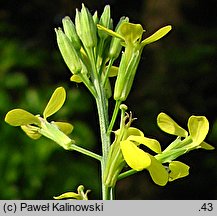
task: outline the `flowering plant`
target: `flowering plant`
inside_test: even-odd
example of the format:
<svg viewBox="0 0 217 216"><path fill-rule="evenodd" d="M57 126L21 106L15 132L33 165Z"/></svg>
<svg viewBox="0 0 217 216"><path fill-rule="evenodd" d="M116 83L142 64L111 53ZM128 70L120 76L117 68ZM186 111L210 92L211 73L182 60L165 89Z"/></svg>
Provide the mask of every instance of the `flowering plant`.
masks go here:
<svg viewBox="0 0 217 216"><path fill-rule="evenodd" d="M72 82L83 83L95 99L99 120L102 153L98 154L77 145L75 140L69 137L73 129L71 124L63 122L48 121L47 119L59 110L64 104L66 97L66 93L64 87L58 87L52 95L42 115L34 115L22 109L13 109L6 114L5 121L12 126L20 126L25 133L32 139L39 139L42 135L54 141L66 150L74 150L91 157L99 161L101 165L102 199L114 199L114 192L117 181L118 181L137 172L145 170L149 172L154 183L160 186L165 186L167 183L186 176L189 174L189 166L181 162L176 160L180 156L196 149L202 148L208 150L215 148L204 141L209 130L209 122L205 116L192 116L188 119L187 130L178 125L171 117L164 113L160 113L157 118L157 124L162 131L175 136L174 140L166 149L162 150L159 141L145 136L141 130L132 126L134 119L131 112L127 112L127 106L123 103L128 98L141 57L142 52L145 46L159 40L170 32L172 28L170 25L161 28L150 36L144 39L142 38L145 31L140 24L131 23L127 17L122 17L114 29L113 22L110 15L110 8L107 4L100 18L96 12L92 15L83 4L81 11L76 10L75 22L73 23L69 17L63 18L63 30L60 28L55 29L57 39L57 43L62 56L72 75L70 79ZM71 192L65 193L54 198L59 199L65 198L69 199L88 199L87 195L89 191L84 192L84 188L81 184L77 189L77 193ZM115 103L112 117L110 118L108 113L111 108L109 103L113 96ZM117 114L120 114L120 125L118 129L113 130L114 124L118 122ZM110 82L110 77L116 77L113 91ZM111 133L115 133L115 137L113 141L111 139ZM142 150L141 145L146 146L147 151ZM115 60L120 57L119 66ZM123 171L126 167L130 168L126 171Z"/></svg>

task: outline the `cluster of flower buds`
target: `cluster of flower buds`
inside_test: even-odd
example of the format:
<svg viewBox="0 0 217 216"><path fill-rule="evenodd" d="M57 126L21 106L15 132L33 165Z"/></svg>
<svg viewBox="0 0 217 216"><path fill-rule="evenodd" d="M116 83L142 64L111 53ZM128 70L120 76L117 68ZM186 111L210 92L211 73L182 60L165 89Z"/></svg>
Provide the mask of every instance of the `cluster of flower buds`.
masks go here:
<svg viewBox="0 0 217 216"><path fill-rule="evenodd" d="M68 16L62 20L63 24L63 32L61 28L55 29L57 37L57 42L64 60L66 64L72 73L71 81L79 82L83 82L95 97L98 94L94 84L96 79L103 84L107 96L111 97L109 82L108 77L117 75L113 96L116 101L125 101L131 89L135 75L141 56L144 46L158 40L167 34L171 30L171 26L167 26L160 29L149 37L143 40L142 39L143 32L145 31L140 24L136 24L130 23L128 17L122 17L113 32L113 22L110 15L110 7L106 5L100 19L98 16L96 11L92 16L83 3L81 11L76 10L75 25ZM114 67L113 65L114 61L118 58L121 53L122 47L124 47L119 67Z"/></svg>

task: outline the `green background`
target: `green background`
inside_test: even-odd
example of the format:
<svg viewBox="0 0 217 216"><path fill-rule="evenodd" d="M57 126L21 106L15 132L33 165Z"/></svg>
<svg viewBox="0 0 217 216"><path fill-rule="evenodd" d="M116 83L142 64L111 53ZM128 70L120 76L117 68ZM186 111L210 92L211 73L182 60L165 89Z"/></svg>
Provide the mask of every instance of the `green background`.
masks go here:
<svg viewBox="0 0 217 216"><path fill-rule="evenodd" d="M100 197L99 163L75 152L66 152L58 146L44 138L34 141L25 136L21 130L7 125L4 121L5 114L11 109L19 107L36 114L42 113L50 96L55 88L63 85L67 91L67 100L64 106L51 120L64 120L72 123L75 127L72 136L81 145L100 154L100 145L96 107L93 99L84 87L70 82L70 74L61 57L56 42L54 28L61 25L61 19L67 14L74 20L76 7L80 9L83 1L92 13L97 9L100 15L104 6L110 4L114 23L117 23L121 16L128 16L133 23L141 23L149 35L164 25L170 24L174 27L167 37L145 48L142 57L132 90L126 103L137 119L133 126L140 128L146 136L157 138L161 143L163 147L167 146L174 137L164 135L156 125L156 116L163 111L170 115L184 128L190 115L205 115L210 122L210 130L206 141L217 148L217 69L216 65L217 55L216 43L217 33L217 18L216 14L217 2L213 0L187 0L181 1L161 0L140 0L136 1L110 0L99 1L59 0L48 1L40 0L6 0L0 7L0 113L1 117L0 130L0 199L51 199L55 196L67 191L75 191L78 185L83 184L87 190L91 188L90 199L96 199ZM171 183L164 187L154 185L146 171L141 172L117 183L117 199L217 199L217 157L216 150L210 151L197 150L183 156L179 159L190 166L190 176Z"/></svg>

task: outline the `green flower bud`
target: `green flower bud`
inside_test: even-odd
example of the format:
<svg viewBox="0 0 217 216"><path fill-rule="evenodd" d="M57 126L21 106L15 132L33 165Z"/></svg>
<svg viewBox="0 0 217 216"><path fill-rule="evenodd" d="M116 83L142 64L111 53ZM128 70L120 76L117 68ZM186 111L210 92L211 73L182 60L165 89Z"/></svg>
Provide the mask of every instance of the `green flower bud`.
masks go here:
<svg viewBox="0 0 217 216"><path fill-rule="evenodd" d="M78 10L76 10L75 23L77 33L86 48L91 48L96 46L97 44L97 37L96 33L97 29L96 28L96 24L95 24L92 16L87 8L82 3L82 8L80 13Z"/></svg>
<svg viewBox="0 0 217 216"><path fill-rule="evenodd" d="M112 27L112 20L110 14L110 6L108 5L106 5L102 14L99 21L99 24L109 29L113 28ZM107 38L108 36L108 34L102 31L98 31L99 37L102 38Z"/></svg>
<svg viewBox="0 0 217 216"><path fill-rule="evenodd" d="M118 37L113 37L111 42L109 50L109 54L108 54L110 59L117 59L121 51L122 46L121 45L121 39L117 38ZM126 17L122 17L116 27L115 32L119 33L119 31L120 27L123 22L127 22L130 20Z"/></svg>
<svg viewBox="0 0 217 216"><path fill-rule="evenodd" d="M66 64L72 73L75 74L80 73L80 72L82 68L81 62L79 57L73 45L69 39L63 32L60 28L59 29L55 29L57 37L57 41L58 45L59 48L63 58Z"/></svg>
<svg viewBox="0 0 217 216"><path fill-rule="evenodd" d="M70 17L66 16L66 17L62 19L63 27L65 35L68 37L73 44L73 45L76 50L80 50L81 46L81 43L76 31L74 23L71 21Z"/></svg>

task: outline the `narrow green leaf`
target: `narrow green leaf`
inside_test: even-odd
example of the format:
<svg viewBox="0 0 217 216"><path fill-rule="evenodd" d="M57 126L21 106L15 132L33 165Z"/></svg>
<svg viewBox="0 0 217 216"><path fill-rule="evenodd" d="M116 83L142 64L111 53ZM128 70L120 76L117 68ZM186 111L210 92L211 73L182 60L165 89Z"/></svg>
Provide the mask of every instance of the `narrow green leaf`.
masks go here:
<svg viewBox="0 0 217 216"><path fill-rule="evenodd" d="M177 161L172 161L169 165L170 172L169 175L169 181L173 181L179 178L182 178L188 175L189 175L189 168L191 168L187 165L181 162Z"/></svg>
<svg viewBox="0 0 217 216"><path fill-rule="evenodd" d="M178 136L182 137L186 137L188 136L188 132L177 124L173 119L166 114L162 112L162 113L159 114L157 118L157 123L161 130L167 133Z"/></svg>
<svg viewBox="0 0 217 216"><path fill-rule="evenodd" d="M5 117L5 121L9 124L13 126L20 126L24 125L33 124L40 125L40 121L37 117L30 113L22 109L13 109L7 113Z"/></svg>
<svg viewBox="0 0 217 216"><path fill-rule="evenodd" d="M127 138L127 139L131 141L134 141L138 143L139 144L137 145L142 144L146 146L152 150L153 151L157 153L161 153L161 148L160 144L157 140L149 138L142 136L138 136L132 135Z"/></svg>
<svg viewBox="0 0 217 216"><path fill-rule="evenodd" d="M63 105L65 101L66 97L66 93L64 88L62 87L58 87L54 92L51 97L43 113L43 115L45 119L50 116L57 112Z"/></svg>
<svg viewBox="0 0 217 216"><path fill-rule="evenodd" d="M132 142L128 140L125 140L120 142L120 146L122 151L123 156L127 164L132 168L138 171L140 171L146 168L151 165L151 160L149 154L140 149Z"/></svg>
<svg viewBox="0 0 217 216"><path fill-rule="evenodd" d="M189 132L194 144L199 145L203 142L205 138L208 133L209 129L209 123L206 117L204 116L191 116L188 121L188 124Z"/></svg>
<svg viewBox="0 0 217 216"><path fill-rule="evenodd" d="M61 131L67 135L71 133L74 127L70 123L62 122L54 122L55 126L56 124L57 126Z"/></svg>
<svg viewBox="0 0 217 216"><path fill-rule="evenodd" d="M147 169L149 172L152 179L155 183L156 184L161 186L165 186L167 184L168 180L168 173L167 171L161 163L154 157L150 155L151 160L151 164Z"/></svg>
<svg viewBox="0 0 217 216"><path fill-rule="evenodd" d="M149 37L145 39L141 42L142 46L144 46L148 44L152 43L160 39L166 35L172 28L169 24L168 26L166 26L160 29L153 34Z"/></svg>

